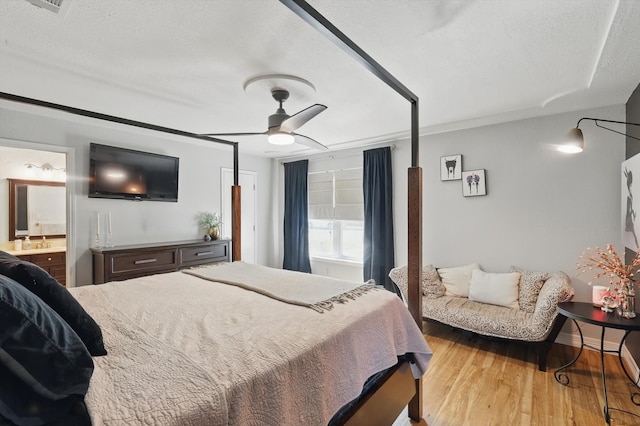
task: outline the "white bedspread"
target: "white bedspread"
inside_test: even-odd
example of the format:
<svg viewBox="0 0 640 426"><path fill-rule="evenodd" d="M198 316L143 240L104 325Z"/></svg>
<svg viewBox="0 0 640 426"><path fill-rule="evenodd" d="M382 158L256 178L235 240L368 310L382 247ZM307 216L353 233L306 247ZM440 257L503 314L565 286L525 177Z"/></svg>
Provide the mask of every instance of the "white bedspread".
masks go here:
<svg viewBox="0 0 640 426"><path fill-rule="evenodd" d="M432 356L423 336L399 298L389 292L371 291L346 304L338 304L331 310L321 315L308 308L284 303L254 292L177 272L112 283L69 289L101 326L109 355L95 358L95 370L86 400L94 425L325 425L337 410L360 393L364 381L373 374L395 364L397 356L411 351L416 354L417 370L423 375Z"/></svg>

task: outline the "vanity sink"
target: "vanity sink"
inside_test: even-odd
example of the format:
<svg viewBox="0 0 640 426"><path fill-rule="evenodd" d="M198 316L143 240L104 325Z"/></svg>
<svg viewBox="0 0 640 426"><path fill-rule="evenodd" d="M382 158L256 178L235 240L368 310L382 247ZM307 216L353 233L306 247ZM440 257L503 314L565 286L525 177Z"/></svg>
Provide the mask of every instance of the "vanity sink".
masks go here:
<svg viewBox="0 0 640 426"><path fill-rule="evenodd" d="M12 255L17 256L29 255L40 254L55 253L66 252L66 247L61 247L36 248L16 250L2 250Z"/></svg>

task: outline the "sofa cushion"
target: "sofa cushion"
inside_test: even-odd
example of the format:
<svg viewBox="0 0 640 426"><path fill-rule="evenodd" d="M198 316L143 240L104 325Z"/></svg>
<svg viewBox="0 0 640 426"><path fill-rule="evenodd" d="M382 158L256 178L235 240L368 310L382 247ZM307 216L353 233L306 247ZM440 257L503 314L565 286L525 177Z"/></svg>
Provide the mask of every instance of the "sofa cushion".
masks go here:
<svg viewBox="0 0 640 426"><path fill-rule="evenodd" d="M440 268L437 270L440 277L445 288L445 295L447 296L468 297L469 291L469 284L472 272L475 269L481 269L479 264L475 263L466 266L447 268Z"/></svg>
<svg viewBox="0 0 640 426"><path fill-rule="evenodd" d="M512 265L511 270L513 272L519 272L521 275L519 289L519 308L525 312L533 313L534 311L538 296L545 282L549 278L549 274L545 272L538 272L528 271Z"/></svg>
<svg viewBox="0 0 640 426"><path fill-rule="evenodd" d="M469 300L516 309L519 309L518 299L519 295L518 286L520 279L520 273L516 272L506 273L489 273L477 269L472 271L471 281L469 287Z"/></svg>
<svg viewBox="0 0 640 426"><path fill-rule="evenodd" d="M536 330L531 327L531 320L532 314L526 313L520 310L490 304L471 301L467 298L451 296L444 296L437 299L423 300L423 313L424 317L435 320L453 327L462 329L488 336L527 341L543 341L548 334L546 327L542 326Z"/></svg>

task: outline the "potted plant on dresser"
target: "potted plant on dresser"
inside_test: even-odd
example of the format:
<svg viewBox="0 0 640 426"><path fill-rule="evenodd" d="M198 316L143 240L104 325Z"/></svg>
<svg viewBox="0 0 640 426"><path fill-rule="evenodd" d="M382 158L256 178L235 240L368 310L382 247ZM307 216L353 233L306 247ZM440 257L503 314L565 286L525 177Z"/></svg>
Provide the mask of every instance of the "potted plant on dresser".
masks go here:
<svg viewBox="0 0 640 426"><path fill-rule="evenodd" d="M207 230L208 234L207 235L213 240L218 240L220 235L219 228L221 224L221 217L218 213L214 212L204 212L200 214L199 222L202 227Z"/></svg>

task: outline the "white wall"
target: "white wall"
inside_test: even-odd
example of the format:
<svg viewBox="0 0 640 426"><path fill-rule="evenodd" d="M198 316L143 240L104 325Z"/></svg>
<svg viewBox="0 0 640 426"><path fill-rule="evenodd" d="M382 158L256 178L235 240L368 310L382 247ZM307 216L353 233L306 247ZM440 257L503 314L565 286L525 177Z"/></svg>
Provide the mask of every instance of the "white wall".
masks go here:
<svg viewBox="0 0 640 426"><path fill-rule="evenodd" d="M92 261L90 249L95 237L95 219L98 212L112 212L113 240L116 245L188 240L202 237L202 231L198 226L195 217L201 211L220 211L220 167L233 167L233 148L223 146L86 118L72 116L59 112L2 102L0 106L0 137L6 140L2 143L31 148L39 146L43 149L62 146L70 152L67 172L67 185L69 189L72 215L68 237L75 246L75 254L71 251L71 272L77 286L92 283ZM180 157L179 198L178 203L158 202L141 202L88 198L89 142L112 145ZM243 155L240 147L240 168L258 173L258 203L269 204L271 197L271 160L252 156ZM268 225L270 221L268 214L258 216L258 263L269 265L266 254L269 243Z"/></svg>
<svg viewBox="0 0 640 426"><path fill-rule="evenodd" d="M512 264L534 270L552 271L563 270L573 278L579 300L590 301L591 290L586 284L592 277L576 276L576 263L580 254L589 246L602 246L609 241L621 248L620 209L620 165L624 159L624 137L586 124L582 126L585 136L585 151L577 156L558 153L554 146L582 116L592 116L620 120L625 118L624 105L550 116L425 137L421 141L421 163L424 175L424 207L423 261L440 267L462 265L478 261L487 271L507 271ZM439 181L439 157L449 154L463 154L463 170L486 169L488 196L463 198L460 181ZM406 219L397 224L399 229L406 225Z"/></svg>

